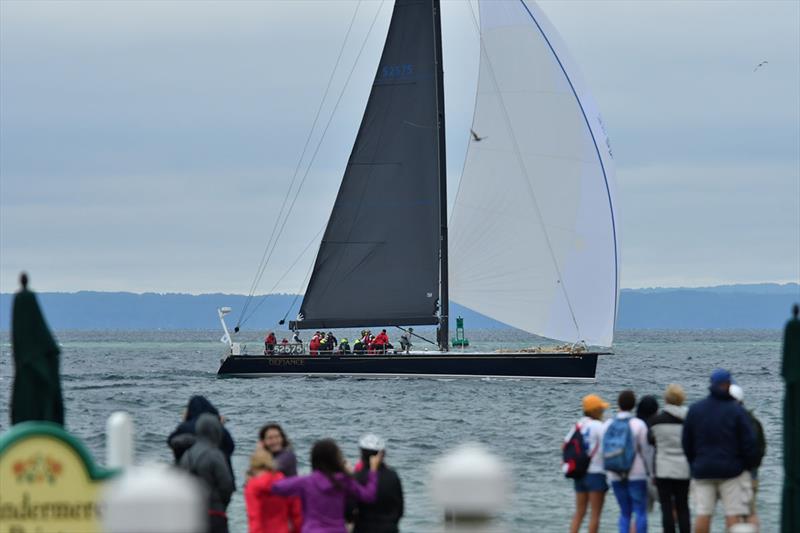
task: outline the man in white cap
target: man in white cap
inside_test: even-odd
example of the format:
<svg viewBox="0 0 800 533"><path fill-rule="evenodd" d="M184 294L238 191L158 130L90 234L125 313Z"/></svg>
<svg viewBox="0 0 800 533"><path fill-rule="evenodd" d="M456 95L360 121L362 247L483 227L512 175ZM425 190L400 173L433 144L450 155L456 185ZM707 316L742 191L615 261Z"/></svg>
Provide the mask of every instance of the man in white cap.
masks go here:
<svg viewBox="0 0 800 533"><path fill-rule="evenodd" d="M729 390L729 395L743 407L747 414L751 423L755 436L758 449L758 459L755 467L750 470L752 480L752 497L750 505L750 513L748 522L758 526L759 522L757 514L756 503L757 490L759 485L758 476L758 468L762 461L766 451L766 442L762 425L751 410L744 407L744 392L741 386L737 384L731 384Z"/></svg>
<svg viewBox="0 0 800 533"><path fill-rule="evenodd" d="M397 473L382 461L378 469L378 483L376 500L372 503L352 503L348 505L348 516L354 523L353 533L395 533L399 531L398 524L404 513L404 501L401 482ZM382 438L374 434L365 434L359 441L359 447L361 454L361 464L365 465L369 464L369 458L381 452L385 454L386 444ZM365 468L355 473L355 478L364 485L367 480L367 472Z"/></svg>

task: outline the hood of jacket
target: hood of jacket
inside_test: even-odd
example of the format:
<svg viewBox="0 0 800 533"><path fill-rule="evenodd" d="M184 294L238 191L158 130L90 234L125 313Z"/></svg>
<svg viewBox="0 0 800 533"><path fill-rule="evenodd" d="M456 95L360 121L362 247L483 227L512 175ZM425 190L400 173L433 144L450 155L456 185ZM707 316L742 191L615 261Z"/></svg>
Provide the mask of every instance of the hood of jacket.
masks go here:
<svg viewBox="0 0 800 533"><path fill-rule="evenodd" d="M219 416L219 411L203 396L197 395L191 397L187 405L186 420L192 420L204 413L208 413Z"/></svg>
<svg viewBox="0 0 800 533"><path fill-rule="evenodd" d="M666 404L663 409L663 411L682 420L684 420L688 411L688 407L684 406L679 406L671 404Z"/></svg>
<svg viewBox="0 0 800 533"><path fill-rule="evenodd" d="M195 433L198 438L206 440L212 443L217 448L222 440L223 429L218 416L208 413L203 413L198 417L195 428Z"/></svg>

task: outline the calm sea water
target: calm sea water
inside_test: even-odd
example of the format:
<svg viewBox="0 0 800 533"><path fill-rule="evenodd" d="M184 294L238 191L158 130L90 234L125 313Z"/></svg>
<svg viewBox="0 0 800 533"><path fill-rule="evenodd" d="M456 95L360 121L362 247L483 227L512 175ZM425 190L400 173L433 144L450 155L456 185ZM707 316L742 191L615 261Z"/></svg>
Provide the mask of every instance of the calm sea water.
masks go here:
<svg viewBox="0 0 800 533"><path fill-rule="evenodd" d="M614 354L600 359L596 384L551 381L395 379L382 380L303 378L217 379L215 375L222 349L217 331L158 331L150 332L57 332L62 348L62 370L68 430L82 439L100 463L104 457L104 429L107 416L118 409L130 412L135 420L137 461L172 459L164 440L178 422L187 400L193 394L205 394L223 413L237 446L233 462L240 484L259 428L265 421L280 421L293 441L303 471L307 471L310 446L317 438L335 437L352 462L357 458L357 437L368 431L383 435L389 442L387 460L402 476L407 504L402 529L413 533L439 530L441 513L430 499L427 486L431 463L448 449L467 441L479 441L504 458L513 470L514 496L501 518L505 531L564 531L569 525L574 498L570 482L560 474L560 442L580 412L580 397L593 391L612 401L622 388L659 396L668 382L682 383L692 402L706 395L707 376L714 367L728 367L745 390L745 405L754 410L764 426L769 447L762 468L758 506L764 531L777 531L780 512L782 382L780 376L780 331L639 331L618 333ZM8 332L0 334L0 430L7 429L12 369ZM483 347L528 346L531 339L511 331L470 331L469 338ZM247 530L241 489L235 495L229 511L233 532ZM602 531L614 531L619 508L610 492L602 518ZM658 505L650 516L653 531L661 531ZM723 531L718 517L714 530ZM252 346L261 344L254 334Z"/></svg>

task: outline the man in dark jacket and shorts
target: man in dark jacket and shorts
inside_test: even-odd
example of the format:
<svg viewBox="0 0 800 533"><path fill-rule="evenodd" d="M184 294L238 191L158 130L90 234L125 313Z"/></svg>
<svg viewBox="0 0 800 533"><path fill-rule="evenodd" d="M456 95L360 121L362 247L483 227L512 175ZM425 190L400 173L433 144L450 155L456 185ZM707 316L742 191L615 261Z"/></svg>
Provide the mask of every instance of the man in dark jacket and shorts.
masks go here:
<svg viewBox="0 0 800 533"><path fill-rule="evenodd" d="M696 514L695 533L708 533L717 499L721 499L725 512L727 529L738 521L746 520L750 513L750 506L753 495L749 470L755 465L758 459L758 451L752 427L746 412L728 393L733 379L727 370L717 369L711 374L709 396L691 406L685 420L682 435L682 445L691 469L693 500Z"/></svg>

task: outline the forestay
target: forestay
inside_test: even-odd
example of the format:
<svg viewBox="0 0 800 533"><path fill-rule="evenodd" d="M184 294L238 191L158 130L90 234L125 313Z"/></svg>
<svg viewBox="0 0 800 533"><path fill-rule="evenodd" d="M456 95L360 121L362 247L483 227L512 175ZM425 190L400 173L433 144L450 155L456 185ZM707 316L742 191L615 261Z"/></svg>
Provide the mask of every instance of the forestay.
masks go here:
<svg viewBox="0 0 800 533"><path fill-rule="evenodd" d="M518 0L480 1L481 52L477 98L470 147L450 223L450 275L452 300L520 329L549 338L610 347L612 342L618 295L618 255L614 211L614 168L610 146L598 111L586 91L560 37L536 5Z"/></svg>

